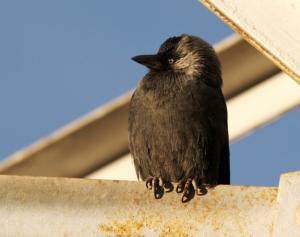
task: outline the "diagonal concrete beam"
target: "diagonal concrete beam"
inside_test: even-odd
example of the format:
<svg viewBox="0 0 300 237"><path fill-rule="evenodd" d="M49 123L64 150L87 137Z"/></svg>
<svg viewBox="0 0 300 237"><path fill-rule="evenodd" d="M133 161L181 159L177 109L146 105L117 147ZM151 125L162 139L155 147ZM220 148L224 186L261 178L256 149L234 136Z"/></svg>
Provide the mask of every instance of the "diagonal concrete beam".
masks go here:
<svg viewBox="0 0 300 237"><path fill-rule="evenodd" d="M258 128L276 119L284 114L300 105L300 86L285 73L281 72L271 77L267 80L249 89L243 93L227 101L228 113L228 120L230 140L234 141L254 131Z"/></svg>
<svg viewBox="0 0 300 237"><path fill-rule="evenodd" d="M203 4L243 37L246 40L257 49L266 56L291 77L299 83L300 83L300 44L299 17L300 14L299 1L295 0L287 0L283 1L277 0L271 1L267 0L253 1L227 0L200 0Z"/></svg>
<svg viewBox="0 0 300 237"><path fill-rule="evenodd" d="M52 134L45 138L40 140L26 148L17 152L2 162L0 166L0 173L5 174L31 175L42 176L56 176L77 177L82 176L99 166L103 165L115 158L120 156L128 152L127 143L127 121L126 119L130 94L128 94L115 100L108 104L92 112L88 115L69 124L63 128L58 130Z"/></svg>

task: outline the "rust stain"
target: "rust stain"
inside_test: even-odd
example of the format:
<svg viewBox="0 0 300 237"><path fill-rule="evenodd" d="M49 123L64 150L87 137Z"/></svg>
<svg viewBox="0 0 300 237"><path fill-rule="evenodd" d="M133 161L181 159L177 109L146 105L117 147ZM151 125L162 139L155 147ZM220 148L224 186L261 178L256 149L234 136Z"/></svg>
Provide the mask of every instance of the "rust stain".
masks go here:
<svg viewBox="0 0 300 237"><path fill-rule="evenodd" d="M139 233L144 226L143 222L137 221L129 220L125 222L115 222L115 221L111 224L99 224L98 226L98 230L102 231L100 232L105 232L109 234L114 234L115 237L139 237L143 236Z"/></svg>
<svg viewBox="0 0 300 237"><path fill-rule="evenodd" d="M99 224L98 227L99 230L105 232L114 232L114 227L110 225Z"/></svg>
<svg viewBox="0 0 300 237"><path fill-rule="evenodd" d="M182 223L169 223L164 225L162 230L159 235L159 237L170 237L168 236L177 237L190 237L191 235L187 234L193 230L194 228L193 226Z"/></svg>
<svg viewBox="0 0 300 237"><path fill-rule="evenodd" d="M98 230L105 233L113 235L117 237L138 237L145 236L141 233L142 229L146 228L153 231L159 231L159 237L166 237L170 236L177 237L188 237L192 236L189 233L197 230L195 226L188 224L188 219L186 222L182 221L177 221L172 223L164 224L162 227L160 222L154 221L146 221L153 218L147 217L147 220L143 220L135 221L131 220L124 222L118 222L114 221L110 224L98 224Z"/></svg>
<svg viewBox="0 0 300 237"><path fill-rule="evenodd" d="M224 190L223 194L226 200L221 200L224 198L217 193L211 192L209 198L203 198L202 203L202 207L197 219L197 223L206 223L205 225L211 227L214 232L219 233L228 233L234 231L240 234L240 236L252 236L245 226L251 223L247 219L247 212L253 208L253 206L257 206L257 204L264 206L265 205L273 205L276 201L277 193L277 189L269 190L262 190L262 192L254 193L251 191L251 187L241 187L239 194L235 193L235 194L228 192ZM232 226L226 223L233 223Z"/></svg>
<svg viewBox="0 0 300 237"><path fill-rule="evenodd" d="M214 189L210 189L208 194L200 197L196 197L187 204L173 204L177 201L177 196L156 201L151 198L146 198L142 199L135 195L130 201L122 199L120 203L109 213L105 215L106 221L97 226L98 230L110 236L142 236L150 231L154 231L155 235L163 237L170 236L187 236L196 235L204 227L207 231L226 236L233 232L238 236L251 236L251 232L246 226L250 225L249 220L256 221L251 218L251 211L253 207L269 209L276 203L277 193L277 188L267 188L262 187L262 190L256 190L260 188L246 187L234 187L230 188L221 186ZM271 224L266 220L267 225ZM300 211L299 213L299 223L300 221Z"/></svg>

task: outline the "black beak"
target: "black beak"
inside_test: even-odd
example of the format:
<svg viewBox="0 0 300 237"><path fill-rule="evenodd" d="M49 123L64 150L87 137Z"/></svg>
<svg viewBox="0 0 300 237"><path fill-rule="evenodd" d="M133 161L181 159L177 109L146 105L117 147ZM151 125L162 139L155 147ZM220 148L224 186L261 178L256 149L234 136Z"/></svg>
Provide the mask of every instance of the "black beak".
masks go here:
<svg viewBox="0 0 300 237"><path fill-rule="evenodd" d="M162 69L162 65L160 56L157 54L153 55L141 55L133 57L132 60L145 66L151 69L156 70L160 70Z"/></svg>

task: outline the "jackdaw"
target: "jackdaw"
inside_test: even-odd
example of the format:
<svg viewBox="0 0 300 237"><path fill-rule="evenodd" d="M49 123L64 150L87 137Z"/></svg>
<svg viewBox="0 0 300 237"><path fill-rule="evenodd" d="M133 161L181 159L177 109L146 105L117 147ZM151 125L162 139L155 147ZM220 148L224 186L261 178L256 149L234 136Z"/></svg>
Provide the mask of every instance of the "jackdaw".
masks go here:
<svg viewBox="0 0 300 237"><path fill-rule="evenodd" d="M141 55L131 58L135 61L149 68L148 72L139 83L131 99L129 110L129 145L138 178L144 180L148 189L153 189L155 198L160 198L165 189L166 192L173 190L171 182L177 182L176 192L182 193L182 203L190 200L194 194L201 195L206 193L206 187L212 187L218 184L230 184L230 176L229 147L227 121L227 110L225 100L221 90L222 80L220 63L214 50L208 43L198 37L183 34L179 36L167 39L160 47L157 54L151 55Z"/></svg>

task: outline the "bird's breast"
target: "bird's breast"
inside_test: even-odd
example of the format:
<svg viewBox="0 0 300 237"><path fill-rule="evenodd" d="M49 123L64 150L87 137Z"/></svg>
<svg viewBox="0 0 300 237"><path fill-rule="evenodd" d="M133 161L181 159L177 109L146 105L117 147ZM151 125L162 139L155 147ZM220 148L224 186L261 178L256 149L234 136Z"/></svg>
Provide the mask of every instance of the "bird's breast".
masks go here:
<svg viewBox="0 0 300 237"><path fill-rule="evenodd" d="M187 89L187 85L186 81L183 77L175 76L158 76L154 77L145 77L142 82L138 89L143 99L145 106L150 107L154 109L165 109L167 106L170 110L174 106L179 103L183 103L187 100L186 96L190 93Z"/></svg>

